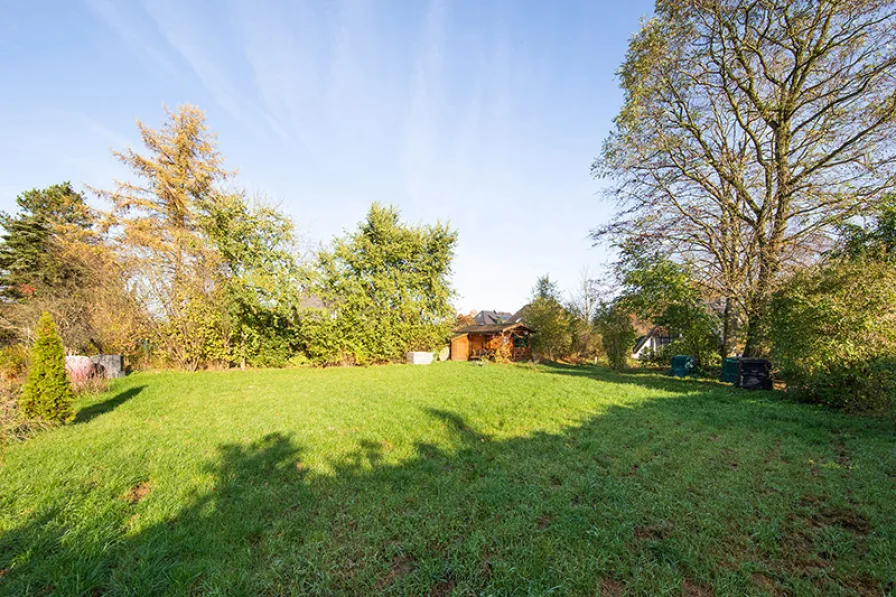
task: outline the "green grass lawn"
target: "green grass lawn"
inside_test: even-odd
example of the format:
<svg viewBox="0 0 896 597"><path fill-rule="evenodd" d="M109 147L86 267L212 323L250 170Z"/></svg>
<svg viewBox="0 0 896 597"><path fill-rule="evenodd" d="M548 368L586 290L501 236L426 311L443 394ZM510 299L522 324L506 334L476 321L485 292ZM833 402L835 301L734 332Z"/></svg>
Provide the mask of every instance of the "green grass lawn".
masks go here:
<svg viewBox="0 0 896 597"><path fill-rule="evenodd" d="M404 595L781 594L880 595L896 591L896 437L892 424L783 401L777 394L736 391L712 382L682 381L649 374L615 375L601 368L510 366L445 363L432 366L141 374L118 381L109 393L81 401L77 422L11 446L0 470L0 594L399 594Z"/></svg>

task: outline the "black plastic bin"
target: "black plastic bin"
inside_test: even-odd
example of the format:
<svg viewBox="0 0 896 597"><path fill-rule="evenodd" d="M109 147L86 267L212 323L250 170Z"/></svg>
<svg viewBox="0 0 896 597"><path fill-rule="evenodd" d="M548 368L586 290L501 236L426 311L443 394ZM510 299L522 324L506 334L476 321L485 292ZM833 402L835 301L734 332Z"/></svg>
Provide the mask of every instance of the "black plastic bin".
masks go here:
<svg viewBox="0 0 896 597"><path fill-rule="evenodd" d="M772 365L770 361L766 359L750 358L740 358L740 371L737 385L743 389L754 390L771 390L773 386L772 371Z"/></svg>

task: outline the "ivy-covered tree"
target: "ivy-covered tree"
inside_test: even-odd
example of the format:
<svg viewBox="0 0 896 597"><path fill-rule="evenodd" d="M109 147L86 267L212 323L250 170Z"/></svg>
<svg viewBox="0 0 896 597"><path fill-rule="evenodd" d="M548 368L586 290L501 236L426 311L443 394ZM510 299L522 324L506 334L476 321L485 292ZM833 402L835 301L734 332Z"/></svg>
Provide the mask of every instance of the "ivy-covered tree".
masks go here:
<svg viewBox="0 0 896 597"><path fill-rule="evenodd" d="M306 350L314 361L330 363L347 362L366 363L399 360L407 350L432 350L446 341L453 321L452 292L450 284L451 266L457 234L444 224L413 226L403 224L396 209L374 203L356 232L335 241L331 250L322 251L310 274L309 288L323 308L306 310L302 325Z"/></svg>
<svg viewBox="0 0 896 597"><path fill-rule="evenodd" d="M73 420L75 415L73 405L74 395L65 370L65 358L63 344L57 332L56 326L50 314L45 312L41 316L36 329L36 339L31 350L29 371L20 398L20 411L24 417L64 423Z"/></svg>

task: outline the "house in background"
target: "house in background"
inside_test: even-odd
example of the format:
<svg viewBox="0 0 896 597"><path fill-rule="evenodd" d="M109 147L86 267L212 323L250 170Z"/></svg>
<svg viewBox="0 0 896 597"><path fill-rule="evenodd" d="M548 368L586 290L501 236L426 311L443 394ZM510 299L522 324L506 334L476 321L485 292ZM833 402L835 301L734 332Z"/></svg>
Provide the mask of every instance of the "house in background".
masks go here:
<svg viewBox="0 0 896 597"><path fill-rule="evenodd" d="M650 354L654 354L672 342L672 338L669 332L665 328L658 326L653 326L647 334L638 338L632 354L633 358L640 359Z"/></svg>
<svg viewBox="0 0 896 597"><path fill-rule="evenodd" d="M489 310L483 310L476 314L473 318L475 325L500 325L508 322L508 321L513 315L512 313Z"/></svg>
<svg viewBox="0 0 896 597"><path fill-rule="evenodd" d="M487 358L494 354L503 344L511 344L511 359L515 361L527 360L531 358L531 351L528 338L533 331L522 322L524 308L514 314L496 311L481 311L473 319L474 325L463 326L455 330L450 345L450 358L454 361L463 361Z"/></svg>

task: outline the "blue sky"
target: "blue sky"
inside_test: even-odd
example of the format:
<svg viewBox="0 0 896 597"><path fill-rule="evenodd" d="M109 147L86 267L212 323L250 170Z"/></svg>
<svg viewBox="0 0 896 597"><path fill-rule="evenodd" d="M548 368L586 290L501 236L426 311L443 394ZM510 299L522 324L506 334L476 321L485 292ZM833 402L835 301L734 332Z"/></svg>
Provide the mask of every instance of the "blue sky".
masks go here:
<svg viewBox="0 0 896 597"><path fill-rule="evenodd" d="M127 177L109 151L137 145L136 119L158 127L165 105L194 104L205 110L229 167L239 170L239 184L280 204L294 220L307 246L322 242L355 227L373 200L392 204L411 222L449 221L460 233L454 275L458 310L515 309L525 302L537 277L547 272L565 288L574 286L583 267L596 271L607 259L605 250L591 248L587 230L608 219L613 208L596 196L602 185L588 173L622 100L614 74L641 17L650 15L653 2L440 0L232 1L3 0L0 18L0 73L4 82L0 102L0 209L10 211L19 192L69 179L77 186L109 187L114 177Z"/></svg>

